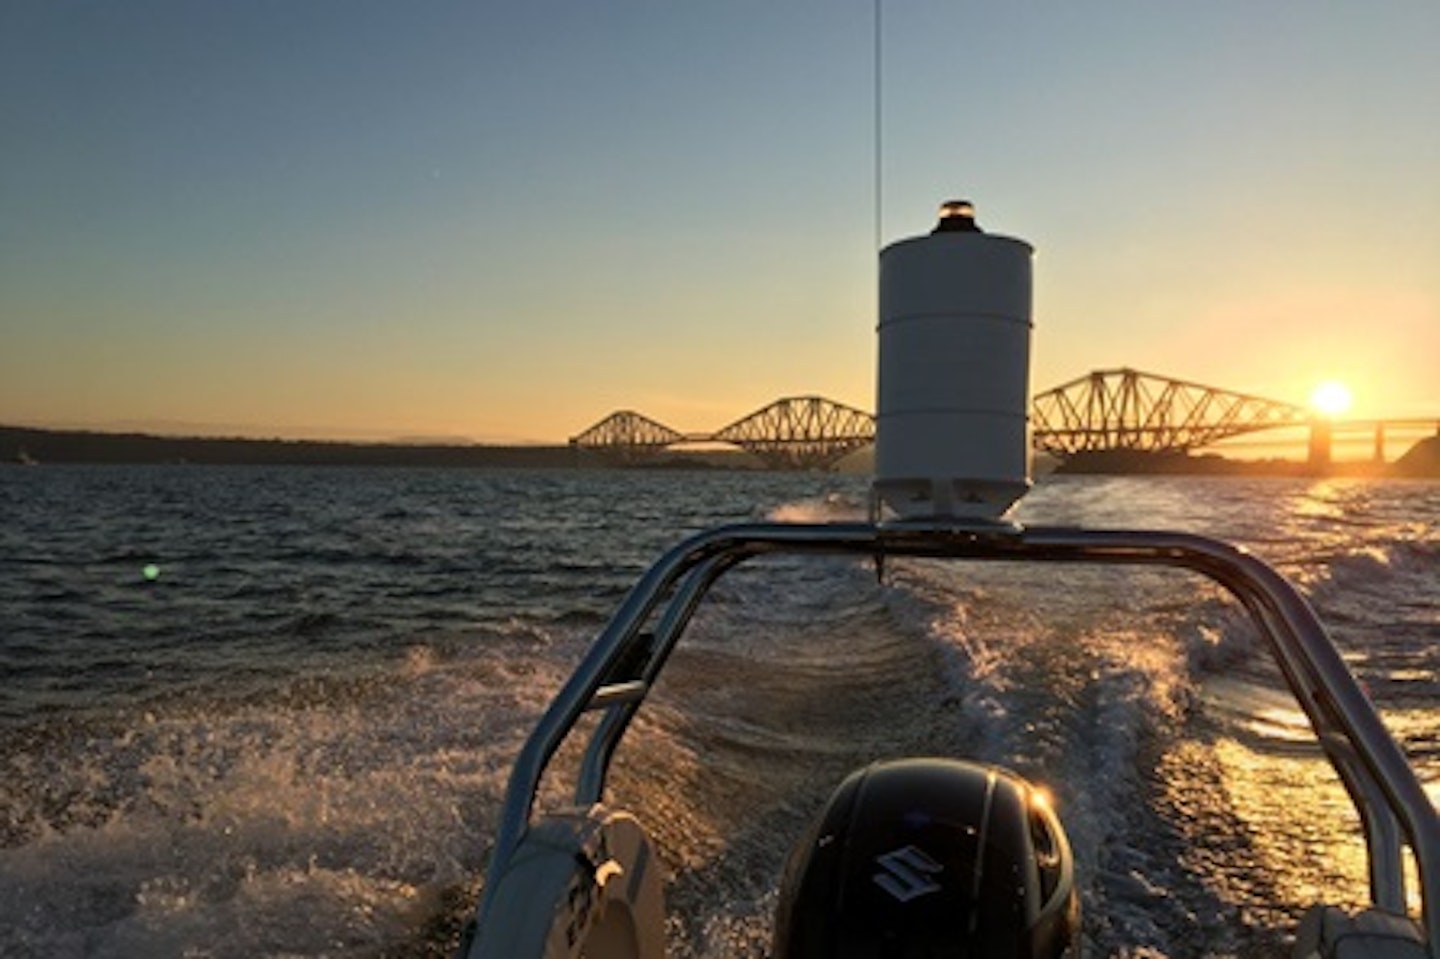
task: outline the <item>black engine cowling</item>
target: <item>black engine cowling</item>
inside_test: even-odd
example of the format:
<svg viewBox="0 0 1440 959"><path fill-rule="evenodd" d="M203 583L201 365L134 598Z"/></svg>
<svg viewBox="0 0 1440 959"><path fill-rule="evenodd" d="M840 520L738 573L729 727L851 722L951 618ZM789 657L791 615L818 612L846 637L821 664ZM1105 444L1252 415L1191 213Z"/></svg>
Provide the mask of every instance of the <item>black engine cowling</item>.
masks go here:
<svg viewBox="0 0 1440 959"><path fill-rule="evenodd" d="M873 764L848 776L789 860L775 922L774 959L938 959L942 957L1062 957L1079 941L1079 909L1068 842L1044 795L1018 776L997 767L943 759L906 759Z"/></svg>

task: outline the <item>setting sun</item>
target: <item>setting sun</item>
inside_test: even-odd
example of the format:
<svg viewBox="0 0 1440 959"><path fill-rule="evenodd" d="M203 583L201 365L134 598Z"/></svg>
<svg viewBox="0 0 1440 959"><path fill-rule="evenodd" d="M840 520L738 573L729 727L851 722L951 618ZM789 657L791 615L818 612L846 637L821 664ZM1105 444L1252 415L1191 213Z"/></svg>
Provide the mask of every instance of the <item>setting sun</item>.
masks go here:
<svg viewBox="0 0 1440 959"><path fill-rule="evenodd" d="M1327 381L1318 385L1310 394L1310 403L1315 410L1327 416L1336 416L1349 410L1352 402L1352 393L1348 386L1338 381Z"/></svg>

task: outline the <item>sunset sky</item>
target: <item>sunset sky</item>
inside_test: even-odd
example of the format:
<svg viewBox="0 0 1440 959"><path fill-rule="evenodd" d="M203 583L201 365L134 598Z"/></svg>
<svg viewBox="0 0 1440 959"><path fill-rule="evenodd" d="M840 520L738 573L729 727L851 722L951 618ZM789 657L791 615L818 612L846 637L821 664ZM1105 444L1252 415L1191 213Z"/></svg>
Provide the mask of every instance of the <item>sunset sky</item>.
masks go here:
<svg viewBox="0 0 1440 959"><path fill-rule="evenodd" d="M461 437L493 442L562 441L617 408L633 408L685 432L715 429L781 396L810 393L874 408L876 203L873 0L607 2L6 0L0 7L0 424L326 437ZM1299 403L1324 379L1350 385L1356 416L1440 416L1440 2L995 3L904 0L883 9L883 243L928 230L940 200L968 196L987 230L1026 238L1037 247L1033 387L1038 391L1101 367L1127 366Z"/></svg>

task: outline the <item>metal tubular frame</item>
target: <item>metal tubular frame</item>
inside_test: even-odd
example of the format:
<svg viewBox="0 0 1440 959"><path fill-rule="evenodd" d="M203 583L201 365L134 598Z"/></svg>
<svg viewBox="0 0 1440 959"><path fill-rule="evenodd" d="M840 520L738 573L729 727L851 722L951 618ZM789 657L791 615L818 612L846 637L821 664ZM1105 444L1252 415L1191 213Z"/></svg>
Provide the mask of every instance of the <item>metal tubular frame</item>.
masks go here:
<svg viewBox="0 0 1440 959"><path fill-rule="evenodd" d="M875 524L750 524L716 528L690 537L659 559L634 587L552 703L521 750L511 776L489 867L487 890L502 875L528 828L538 786L551 760L584 711L604 710L586 749L577 779L575 801L582 807L601 800L613 752L710 586L727 570L751 557L773 553L919 557L1007 561L1147 565L1186 569L1209 577L1235 596L1263 634L1285 678L1360 815L1368 853L1371 901L1376 908L1403 915L1407 908L1402 844L1408 844L1417 862L1422 921L1430 957L1440 959L1440 820L1411 766L1301 594L1273 568L1245 550L1222 541L1187 533L1017 526L954 520ZM621 675L621 664L638 661L643 664L637 674ZM483 936L488 897L482 897L479 921ZM661 609L653 633L643 630Z"/></svg>

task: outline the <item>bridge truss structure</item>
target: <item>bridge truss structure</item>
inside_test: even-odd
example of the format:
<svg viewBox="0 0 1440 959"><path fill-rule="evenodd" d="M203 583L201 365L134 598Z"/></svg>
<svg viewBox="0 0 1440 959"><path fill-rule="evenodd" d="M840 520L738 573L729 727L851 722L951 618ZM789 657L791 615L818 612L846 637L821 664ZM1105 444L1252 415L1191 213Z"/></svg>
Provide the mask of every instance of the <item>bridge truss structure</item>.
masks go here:
<svg viewBox="0 0 1440 959"><path fill-rule="evenodd" d="M1031 413L1033 447L1065 459L1082 453L1118 450L1157 453L1181 453L1212 445L1223 439L1262 430L1313 425L1313 413L1299 405L1229 391L1127 368L1096 371L1034 396ZM612 414L570 440L571 445L620 463L649 459L668 447L688 443L727 443L748 451L774 469L828 469L849 454L874 442L875 420L870 413L814 395L783 398L712 433L683 433L627 409Z"/></svg>
<svg viewBox="0 0 1440 959"><path fill-rule="evenodd" d="M818 396L800 396L781 399L712 433L682 433L627 409L612 414L570 440L570 446L599 454L605 459L628 462L651 458L663 449L680 444L723 443L739 447L774 469L828 469L845 456L874 442L874 420L870 413Z"/></svg>
<svg viewBox="0 0 1440 959"><path fill-rule="evenodd" d="M570 440L571 447L602 452L609 459L625 462L644 460L669 447L686 440L686 435L631 410L622 410L611 414Z"/></svg>
<svg viewBox="0 0 1440 959"><path fill-rule="evenodd" d="M1314 416L1306 407L1210 387L1126 368L1093 372L1035 396L1032 402L1032 435L1034 447L1062 458L1085 452L1125 450L1158 453L1187 452L1237 435L1269 429L1310 425Z"/></svg>
<svg viewBox="0 0 1440 959"><path fill-rule="evenodd" d="M811 469L829 467L852 452L872 443L874 439L874 417L867 412L817 396L802 396L782 399L723 428L713 435L713 440L731 443L755 455L772 468Z"/></svg>

